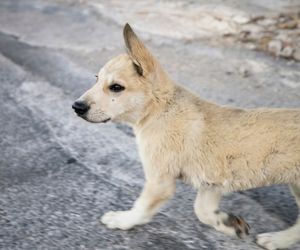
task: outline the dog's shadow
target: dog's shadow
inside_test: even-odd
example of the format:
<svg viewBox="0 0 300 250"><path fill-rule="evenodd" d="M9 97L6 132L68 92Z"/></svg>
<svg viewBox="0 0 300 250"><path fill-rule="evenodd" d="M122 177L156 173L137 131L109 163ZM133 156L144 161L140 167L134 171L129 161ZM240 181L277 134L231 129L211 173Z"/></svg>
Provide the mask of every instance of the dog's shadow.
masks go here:
<svg viewBox="0 0 300 250"><path fill-rule="evenodd" d="M280 220L288 226L294 225L296 219L298 215L298 211L296 203L292 195L291 194L287 185L275 185L277 186L259 188L238 192L245 195L259 203L260 203L266 212Z"/></svg>

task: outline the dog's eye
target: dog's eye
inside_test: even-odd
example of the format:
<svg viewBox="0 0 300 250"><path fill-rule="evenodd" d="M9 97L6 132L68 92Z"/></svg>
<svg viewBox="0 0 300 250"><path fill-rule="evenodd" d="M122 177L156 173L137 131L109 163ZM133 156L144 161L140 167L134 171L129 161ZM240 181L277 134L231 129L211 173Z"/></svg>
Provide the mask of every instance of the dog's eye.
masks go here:
<svg viewBox="0 0 300 250"><path fill-rule="evenodd" d="M116 83L115 83L111 85L110 84L109 89L113 92L117 92L115 93L120 92L124 90L126 88Z"/></svg>

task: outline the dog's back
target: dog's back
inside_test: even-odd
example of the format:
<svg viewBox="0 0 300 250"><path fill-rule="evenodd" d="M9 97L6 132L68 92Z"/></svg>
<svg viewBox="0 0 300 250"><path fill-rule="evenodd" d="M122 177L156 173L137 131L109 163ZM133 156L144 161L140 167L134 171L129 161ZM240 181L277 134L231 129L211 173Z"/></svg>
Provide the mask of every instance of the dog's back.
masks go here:
<svg viewBox="0 0 300 250"><path fill-rule="evenodd" d="M239 189L244 189L274 184L291 183L299 182L300 178L300 110L282 109L263 109L241 110L226 108L222 108L223 111L214 117L211 122L207 123L208 129L213 126L213 132L217 131L216 139L218 151L224 163L225 173L224 179L234 190Z"/></svg>
<svg viewBox="0 0 300 250"><path fill-rule="evenodd" d="M273 184L288 183L296 183L300 178L300 110L294 109L258 109L246 110L219 106L202 100L183 88L176 85L173 97L162 113L143 129L139 145L141 146L142 158L155 157L158 162L165 161L169 162L170 167L166 170L190 182L195 186L210 185L229 191L245 189ZM138 139L140 134L137 129Z"/></svg>

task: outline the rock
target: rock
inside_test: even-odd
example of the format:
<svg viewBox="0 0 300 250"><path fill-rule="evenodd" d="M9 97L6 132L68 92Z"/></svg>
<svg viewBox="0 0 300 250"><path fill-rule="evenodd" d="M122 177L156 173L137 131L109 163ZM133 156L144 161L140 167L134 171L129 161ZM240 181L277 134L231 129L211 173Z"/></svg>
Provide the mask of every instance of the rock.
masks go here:
<svg viewBox="0 0 300 250"><path fill-rule="evenodd" d="M295 50L293 54L293 58L298 61L300 61L300 48L299 48Z"/></svg>
<svg viewBox="0 0 300 250"><path fill-rule="evenodd" d="M247 31L241 31L238 35L239 40L242 40L240 41L245 42L249 40L249 36L251 35L251 32Z"/></svg>
<svg viewBox="0 0 300 250"><path fill-rule="evenodd" d="M261 15L260 16L256 16L251 18L250 22L253 23L255 23L261 20L264 20L265 18L265 16Z"/></svg>
<svg viewBox="0 0 300 250"><path fill-rule="evenodd" d="M257 40L257 45L260 49L267 50L268 50L268 48L269 42L274 38L271 36L263 36L258 42Z"/></svg>
<svg viewBox="0 0 300 250"><path fill-rule="evenodd" d="M282 42L279 40L271 40L268 45L268 50L272 53L277 56L279 56L282 49Z"/></svg>
<svg viewBox="0 0 300 250"><path fill-rule="evenodd" d="M78 162L77 161L75 158L71 157L67 160L67 164L70 164Z"/></svg>
<svg viewBox="0 0 300 250"><path fill-rule="evenodd" d="M288 32L287 31L284 31L280 32L277 36L273 37L277 40L279 40L283 42L284 43L292 43L292 37L290 37Z"/></svg>
<svg viewBox="0 0 300 250"><path fill-rule="evenodd" d="M281 23L278 24L278 28L283 29L296 29L298 26L298 22L296 20L293 20L289 21Z"/></svg>
<svg viewBox="0 0 300 250"><path fill-rule="evenodd" d="M239 71L242 76L242 77L246 78L250 76L251 75L249 69L242 65L241 67L240 65Z"/></svg>
<svg viewBox="0 0 300 250"><path fill-rule="evenodd" d="M249 23L251 19L247 16L235 16L234 18L233 16L233 21L239 24L244 24Z"/></svg>
<svg viewBox="0 0 300 250"><path fill-rule="evenodd" d="M291 58L293 54L293 48L291 46L287 46L281 51L280 52L280 56L287 58Z"/></svg>
<svg viewBox="0 0 300 250"><path fill-rule="evenodd" d="M258 19L257 24L261 26L268 27L276 24L276 20L274 19L262 19L260 20L259 21Z"/></svg>
<svg viewBox="0 0 300 250"><path fill-rule="evenodd" d="M248 42L249 43L245 43L246 48L249 48L247 49L253 50L257 49L257 47L254 43Z"/></svg>
<svg viewBox="0 0 300 250"><path fill-rule="evenodd" d="M264 31L264 28L255 24L245 24L247 25L243 25L241 28L241 31L255 33L260 33Z"/></svg>

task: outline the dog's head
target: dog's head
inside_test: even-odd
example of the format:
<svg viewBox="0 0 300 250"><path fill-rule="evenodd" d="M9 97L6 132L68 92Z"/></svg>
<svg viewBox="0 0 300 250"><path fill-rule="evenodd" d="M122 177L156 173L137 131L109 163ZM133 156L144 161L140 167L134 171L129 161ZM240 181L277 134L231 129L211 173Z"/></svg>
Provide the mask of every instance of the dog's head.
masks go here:
<svg viewBox="0 0 300 250"><path fill-rule="evenodd" d="M161 67L158 62L136 35L128 24L126 24L123 31L124 38L127 49L127 54L122 54L112 59L98 72L96 84L79 98L72 106L77 114L88 121L97 123L109 121L109 120L129 123L130 124L135 124L146 116L150 107L163 101L170 92L172 84L168 77Z"/></svg>

